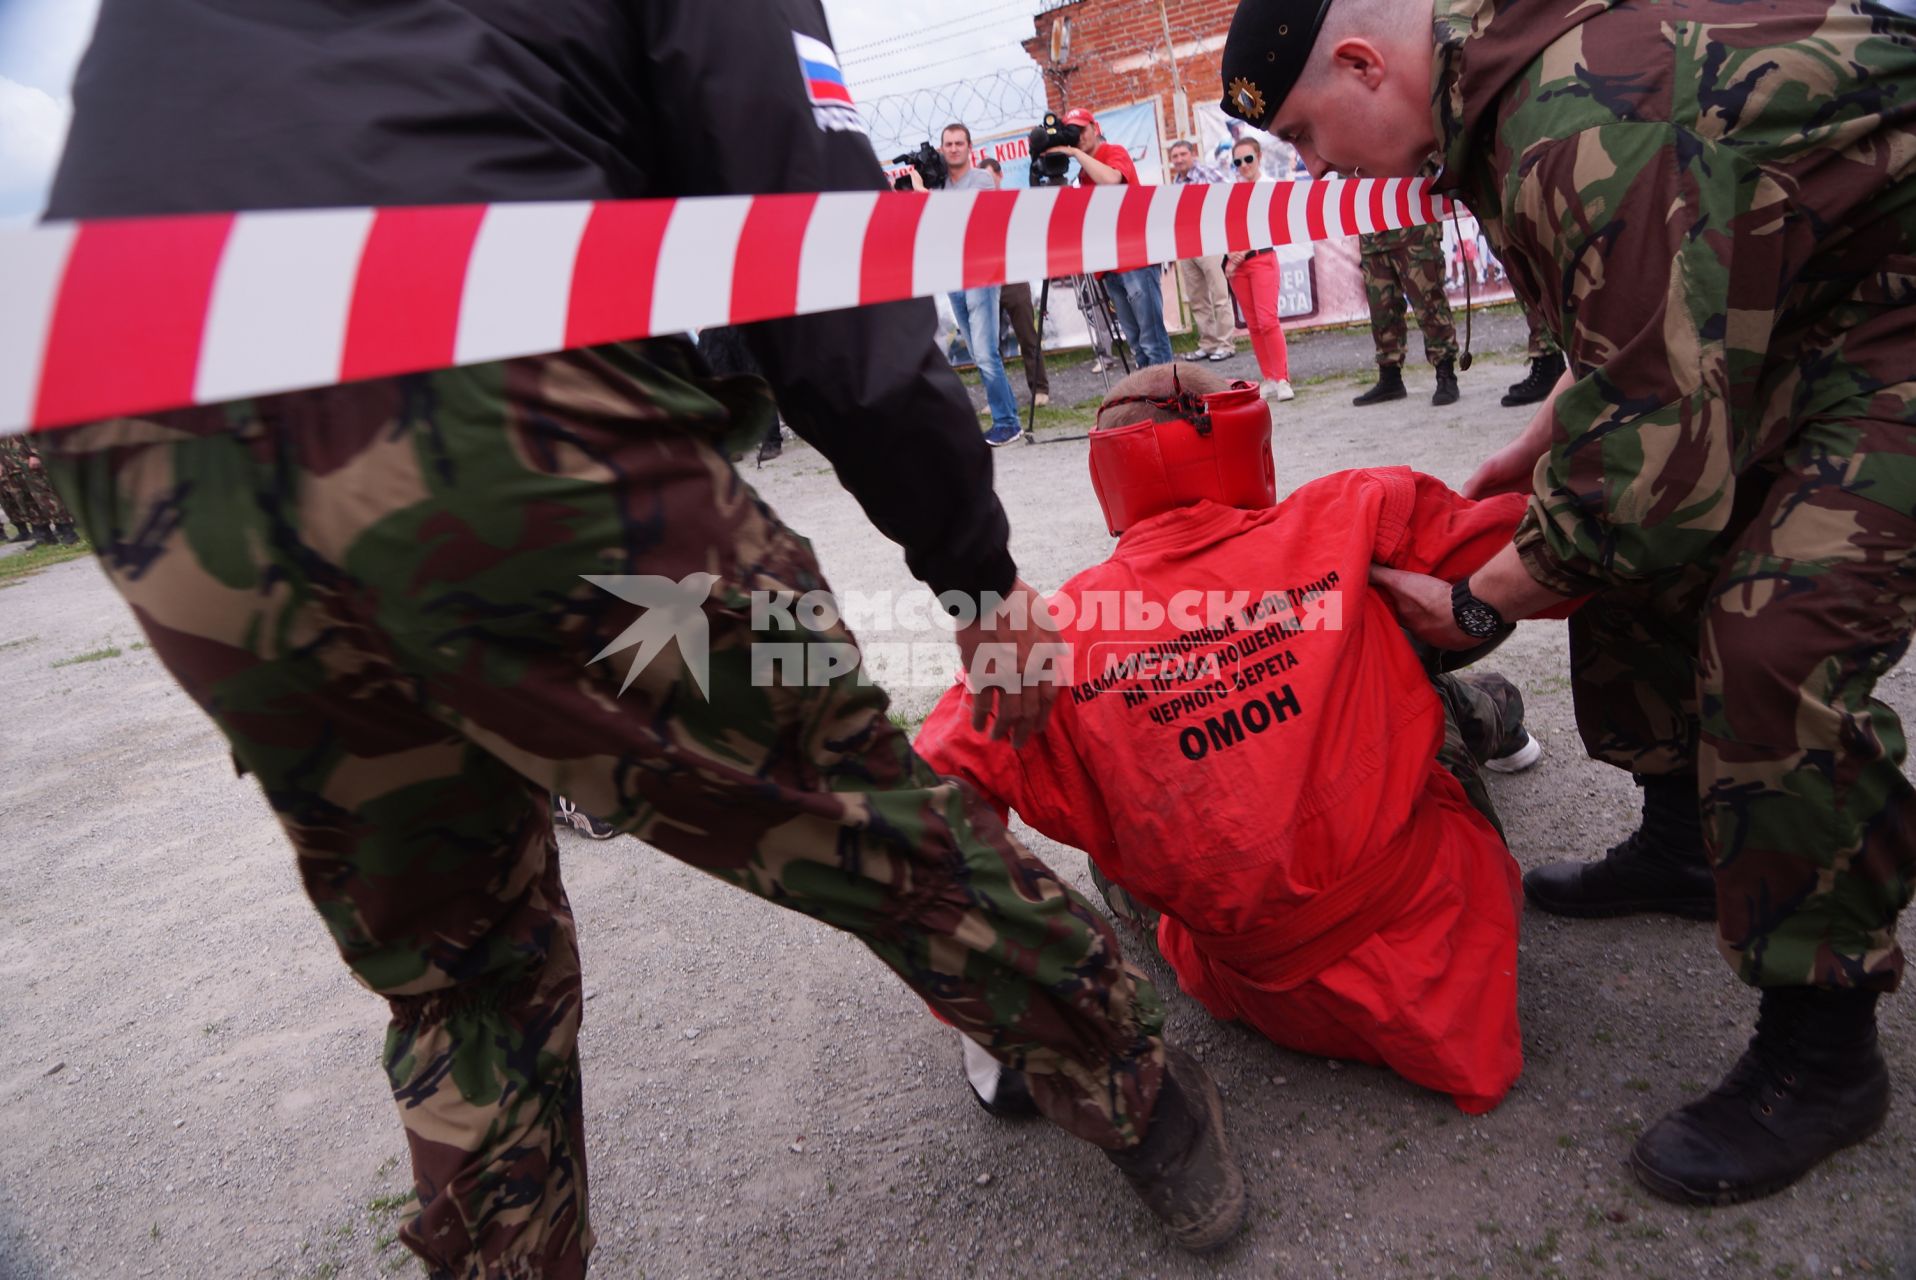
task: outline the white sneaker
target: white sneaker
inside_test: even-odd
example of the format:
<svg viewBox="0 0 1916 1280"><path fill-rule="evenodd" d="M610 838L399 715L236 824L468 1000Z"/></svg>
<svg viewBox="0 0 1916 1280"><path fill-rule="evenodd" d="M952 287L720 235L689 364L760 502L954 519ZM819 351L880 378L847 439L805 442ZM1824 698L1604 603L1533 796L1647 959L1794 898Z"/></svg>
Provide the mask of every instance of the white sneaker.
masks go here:
<svg viewBox="0 0 1916 1280"><path fill-rule="evenodd" d="M1543 750L1539 741L1525 730L1523 743L1515 749L1500 757L1487 760L1484 765L1489 770L1506 774L1524 771L1535 765L1541 757Z"/></svg>
<svg viewBox="0 0 1916 1280"><path fill-rule="evenodd" d="M963 1065L967 1081L976 1100L988 1113L1000 1118L1018 1118L1039 1114L1023 1072L1005 1067L969 1038L960 1033Z"/></svg>
<svg viewBox="0 0 1916 1280"><path fill-rule="evenodd" d="M1261 395L1265 398L1280 401L1288 401L1295 398L1295 394L1289 381L1282 379L1277 380L1265 379L1260 386Z"/></svg>
<svg viewBox="0 0 1916 1280"><path fill-rule="evenodd" d="M1281 379L1276 381L1276 399L1281 402L1295 400L1295 394L1291 384L1288 379Z"/></svg>

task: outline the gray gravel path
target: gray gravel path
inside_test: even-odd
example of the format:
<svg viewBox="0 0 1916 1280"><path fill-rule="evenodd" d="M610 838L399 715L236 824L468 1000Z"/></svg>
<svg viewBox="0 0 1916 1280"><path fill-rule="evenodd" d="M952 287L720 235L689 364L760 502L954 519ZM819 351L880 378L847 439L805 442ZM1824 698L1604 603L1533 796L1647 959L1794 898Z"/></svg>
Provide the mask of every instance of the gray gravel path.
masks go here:
<svg viewBox="0 0 1916 1280"><path fill-rule="evenodd" d="M630 840L600 845L562 839L590 992L583 1047L599 1266L603 1276L1665 1277L1916 1276L1916 1026L1907 996L1885 1001L1884 1032L1899 1103L1883 1133L1768 1202L1718 1211L1677 1210L1640 1193L1620 1162L1641 1126L1719 1076L1745 1041L1754 1005L1717 958L1708 928L1659 918L1571 924L1529 912L1520 960L1527 1074L1501 1109L1476 1119L1382 1071L1288 1054L1239 1026L1215 1024L1147 954L1170 1008L1169 1033L1201 1053L1221 1082L1253 1194L1251 1228L1229 1252L1200 1261L1170 1249L1096 1153L1043 1126L992 1122L967 1097L952 1037L872 958L847 939L709 880ZM216 734L158 667L94 564L80 560L0 591L0 779L0 1277L339 1277L418 1273L389 1239L404 1188L403 1143L378 1068L383 1006L348 980L300 893L283 840L254 788L235 777ZM1344 466L1407 462L1457 483L1523 420L1495 399L1522 370L1509 359L1467 374L1460 405L1351 409L1344 381L1306 387L1277 413L1277 453L1283 487ZM1582 759L1571 718L1562 627L1529 623L1498 657L1524 690L1547 757L1534 772L1493 782L1523 865L1600 850L1632 824L1629 780ZM1082 441L995 455L1021 569L1051 587L1109 548L1087 480ZM817 549L840 590L908 590L902 556L872 531L816 453L800 445L750 478ZM1087 891L1084 857L1025 832L1033 847ZM898 688L899 715L922 717L938 689ZM1882 691L1907 716L1916 706L1908 665ZM1318 338L1298 341L1299 370L1316 367ZM120 657L55 666L112 642Z"/></svg>

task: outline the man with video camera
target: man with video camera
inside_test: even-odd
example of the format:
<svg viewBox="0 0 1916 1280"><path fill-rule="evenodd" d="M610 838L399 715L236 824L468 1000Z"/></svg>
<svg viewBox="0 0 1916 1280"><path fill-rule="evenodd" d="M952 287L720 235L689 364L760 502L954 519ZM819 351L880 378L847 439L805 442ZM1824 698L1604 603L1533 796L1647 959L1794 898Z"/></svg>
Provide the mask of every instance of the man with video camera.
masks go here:
<svg viewBox="0 0 1916 1280"><path fill-rule="evenodd" d="M1164 325L1159 268L1154 264L1128 271L1107 273L1102 277L1139 368L1172 360L1169 337ZM1079 185L1139 184L1138 173L1127 149L1104 139L1091 112L1079 107L1064 114L1063 125L1078 131L1078 139L1049 149L1076 158L1080 167Z"/></svg>

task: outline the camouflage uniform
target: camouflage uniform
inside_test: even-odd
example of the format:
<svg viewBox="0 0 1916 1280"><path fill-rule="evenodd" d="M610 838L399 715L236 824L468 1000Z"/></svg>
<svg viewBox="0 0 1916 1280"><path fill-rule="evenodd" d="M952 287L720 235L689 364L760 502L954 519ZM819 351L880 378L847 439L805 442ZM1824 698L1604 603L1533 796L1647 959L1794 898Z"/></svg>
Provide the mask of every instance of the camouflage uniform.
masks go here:
<svg viewBox="0 0 1916 1280"><path fill-rule="evenodd" d="M55 529L70 525L72 519L43 472L32 469L29 464L35 453L34 446L21 436L0 437L0 499L14 522L30 529Z"/></svg>
<svg viewBox="0 0 1916 1280"><path fill-rule="evenodd" d="M824 588L809 543L783 526L729 465L720 432L756 440L771 412L763 382L707 379L684 342L668 341L588 350L85 426L49 438L47 462L158 655L228 737L237 760L258 779L294 845L305 887L353 974L392 1008L383 1062L408 1135L421 1204L401 1236L434 1267L458 1276L580 1275L590 1243L577 1045L582 1008L579 960L547 803L554 791L713 876L857 935L939 1013L1026 1076L1041 1109L1068 1130L1108 1149L1137 1141L1162 1079L1161 1009L1154 989L1125 964L1104 918L1015 843L973 792L933 775L887 718L887 695L851 672L819 686L754 681L754 640L853 642L843 627L802 637L754 630L748 592ZM672 644L621 691L628 659L593 662L638 613L585 575L711 575L709 700Z"/></svg>
<svg viewBox="0 0 1916 1280"><path fill-rule="evenodd" d="M0 476L0 520L4 520L19 532L25 533L30 527L24 517L16 512L11 499L10 491L4 482L4 478Z"/></svg>
<svg viewBox="0 0 1916 1280"><path fill-rule="evenodd" d="M1546 322L1531 305L1519 297L1519 302L1524 314L1527 326L1526 359L1532 361L1545 359L1559 352L1559 347Z"/></svg>
<svg viewBox="0 0 1916 1280"><path fill-rule="evenodd" d="M1402 367L1407 351L1406 294L1410 299L1424 337L1425 355L1433 366L1456 358L1458 351L1455 328L1445 290L1441 225L1429 225L1377 232L1360 237L1361 265L1379 367Z"/></svg>
<svg viewBox="0 0 1916 1280"><path fill-rule="evenodd" d="M1436 759L1460 783L1473 806L1503 835L1504 829L1482 773L1482 765L1507 750L1507 745L1523 728L1524 709L1521 694L1508 679L1494 672L1468 672L1439 674L1432 679L1445 713L1444 735Z"/></svg>
<svg viewBox="0 0 1916 1280"><path fill-rule="evenodd" d="M1600 593L1571 624L1579 725L1592 755L1645 775L1699 772L1707 841L1717 875L1720 948L1747 982L1894 988L1904 964L1893 927L1916 879L1916 796L1902 774L1904 733L1872 686L1906 652L1916 611L1916 387L1910 358L1916 326L1916 29L1866 0L1682 0L1655 6L1552 5L1508 19L1488 0L1438 0L1434 105L1448 180L1489 228L1520 296L1548 320L1578 380L1555 403L1554 438L1517 543L1534 578L1563 593Z"/></svg>

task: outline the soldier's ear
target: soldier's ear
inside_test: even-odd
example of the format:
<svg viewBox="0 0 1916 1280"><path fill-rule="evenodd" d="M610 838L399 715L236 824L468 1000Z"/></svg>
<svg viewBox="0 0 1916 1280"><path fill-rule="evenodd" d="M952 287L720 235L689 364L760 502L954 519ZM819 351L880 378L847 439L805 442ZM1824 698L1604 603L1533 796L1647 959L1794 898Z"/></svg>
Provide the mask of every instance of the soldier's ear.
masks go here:
<svg viewBox="0 0 1916 1280"><path fill-rule="evenodd" d="M1382 84L1387 73L1387 64L1382 49L1362 36L1347 36L1336 41L1328 52L1332 61L1335 77L1339 79L1352 78L1364 89L1374 91Z"/></svg>

